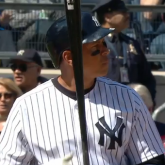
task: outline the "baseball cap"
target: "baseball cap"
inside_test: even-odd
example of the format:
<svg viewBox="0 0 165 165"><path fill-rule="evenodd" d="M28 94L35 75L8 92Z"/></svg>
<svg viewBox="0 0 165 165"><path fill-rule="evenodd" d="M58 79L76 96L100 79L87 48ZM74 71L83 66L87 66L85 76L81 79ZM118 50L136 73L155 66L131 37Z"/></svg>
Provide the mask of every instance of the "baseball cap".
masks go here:
<svg viewBox="0 0 165 165"><path fill-rule="evenodd" d="M127 12L128 10L128 9L125 4L123 0L99 0L101 1L97 4L96 5L93 9L92 12L105 12L103 13L107 12L120 11L122 11Z"/></svg>
<svg viewBox="0 0 165 165"><path fill-rule="evenodd" d="M33 62L37 64L42 67L43 66L41 58L37 51L32 49L25 49L27 50L22 50L18 51L17 55L14 57L10 59L10 61L11 63L15 61L15 60L19 60L27 62Z"/></svg>
<svg viewBox="0 0 165 165"><path fill-rule="evenodd" d="M67 21L65 16L64 16L57 20L56 20L48 30L46 36L46 46L48 50L50 56L55 67L57 68L59 67L60 59L61 56L63 52L64 51L70 48L69 34L68 32ZM83 12L81 13L81 17L82 33L82 44L87 43L93 42L98 40L106 36L110 33L111 33L116 29L112 28L102 28L99 23L96 17L92 16L92 14L87 12Z"/></svg>

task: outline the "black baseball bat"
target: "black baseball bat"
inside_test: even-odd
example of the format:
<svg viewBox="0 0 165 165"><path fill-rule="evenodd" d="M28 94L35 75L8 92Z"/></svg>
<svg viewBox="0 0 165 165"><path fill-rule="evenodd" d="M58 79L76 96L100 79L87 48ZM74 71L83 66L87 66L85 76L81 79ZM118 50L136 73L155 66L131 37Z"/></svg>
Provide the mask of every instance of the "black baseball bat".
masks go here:
<svg viewBox="0 0 165 165"><path fill-rule="evenodd" d="M78 104L79 116L80 126L81 138L82 142L83 158L84 165L89 165L88 145L87 140L87 133L86 118L85 111L84 94L84 90L83 71L83 65L82 46L82 42L81 23L81 13L80 0L65 0L65 8L69 35L70 42L72 55L74 74L76 87L76 91Z"/></svg>

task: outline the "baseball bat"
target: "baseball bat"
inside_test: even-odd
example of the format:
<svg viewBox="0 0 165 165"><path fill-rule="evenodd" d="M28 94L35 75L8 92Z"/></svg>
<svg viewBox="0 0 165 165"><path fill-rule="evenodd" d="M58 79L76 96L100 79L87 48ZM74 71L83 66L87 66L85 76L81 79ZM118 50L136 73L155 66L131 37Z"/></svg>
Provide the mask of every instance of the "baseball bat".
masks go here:
<svg viewBox="0 0 165 165"><path fill-rule="evenodd" d="M80 129L82 144L83 157L83 161L84 165L89 165L88 145L87 140L87 133L86 118L85 111L84 94L84 90L83 71L83 64L82 47L82 43L81 20L81 13L80 0L65 0L65 7L67 22L69 34L70 43L71 47L72 56L74 73L76 88L77 99L78 105L79 117L80 125Z"/></svg>

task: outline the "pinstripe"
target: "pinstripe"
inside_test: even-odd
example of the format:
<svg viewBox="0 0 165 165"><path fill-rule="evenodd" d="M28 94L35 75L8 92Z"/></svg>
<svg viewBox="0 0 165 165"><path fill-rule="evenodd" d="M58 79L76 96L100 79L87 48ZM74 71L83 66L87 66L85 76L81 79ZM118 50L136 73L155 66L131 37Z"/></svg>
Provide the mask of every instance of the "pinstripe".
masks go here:
<svg viewBox="0 0 165 165"><path fill-rule="evenodd" d="M42 127L41 114L40 111L38 111L39 112L39 119L41 124L41 134L42 134L43 142L44 142L44 147L46 151L46 144L45 145L44 132L43 132L43 126ZM38 98L39 97L39 93L36 95L36 102L38 107L38 109L41 108L39 102L40 102L40 99ZM49 162L49 156L48 156L48 153L46 152L47 158ZM41 97L42 95L40 95ZM42 103L42 100L41 100ZM42 93L41 93L42 94Z"/></svg>
<svg viewBox="0 0 165 165"><path fill-rule="evenodd" d="M53 109L52 104L51 100L52 102L50 95L50 89L48 89L49 97L50 104L51 108L52 122L54 123L52 123L53 125L53 131L56 145L57 151L59 155L60 158L60 153L59 152L57 143L56 139L55 128L55 124L53 118ZM55 158L55 155L54 156Z"/></svg>
<svg viewBox="0 0 165 165"><path fill-rule="evenodd" d="M30 123L29 114L27 116L29 126L28 124L30 132L30 142L32 143L30 143L32 150L32 151L35 155L34 145L33 147L32 133L30 127L31 127ZM26 107L28 107L26 103L26 100L24 100Z"/></svg>
<svg viewBox="0 0 165 165"><path fill-rule="evenodd" d="M24 138L24 142L25 141L24 147L27 149L28 144L27 140L23 134ZM22 165L23 163L24 161L25 163L26 158L28 155L29 154L25 153L24 157L21 162ZM24 122L22 122L23 130L25 130ZM20 104L20 109L21 111L22 112L22 106ZM21 113L21 117L23 121L23 115L22 113ZM31 160L28 158L29 160L29 164ZM16 161L17 163L17 158ZM24 133L24 132L23 131L23 133ZM22 145L21 146L22 148Z"/></svg>
<svg viewBox="0 0 165 165"><path fill-rule="evenodd" d="M101 91L102 90L100 89L104 90L104 88L101 88L100 85L100 84L104 85L104 83L98 83L98 87L101 100L102 107L103 115L105 116L103 105L104 105L103 100L102 96L103 98L103 96ZM107 155L106 153L106 148L105 151L105 155ZM109 158L108 157L108 156L107 157L109 161L110 162ZM107 139L106 142L107 144ZM106 93L105 91L104 93ZM107 106L107 105L106 104L106 106ZM106 138L107 138L107 137L106 136Z"/></svg>
<svg viewBox="0 0 165 165"><path fill-rule="evenodd" d="M32 107L32 113L35 125L36 137L37 137L38 147L39 145L39 141L37 128L36 121L34 115L34 110L32 102L32 98L30 96L30 100ZM43 162L42 154L40 148L38 148L41 158L42 162Z"/></svg>
<svg viewBox="0 0 165 165"><path fill-rule="evenodd" d="M109 98L108 98L108 92L106 92L106 98L107 98L106 101L107 101L107 106L110 107L110 104L111 104L111 100L109 100ZM109 114L109 120L111 121L109 122L110 126L112 128L112 119L111 119L111 113L109 109L109 113L108 113ZM110 88L109 88L109 86L106 85L108 91L109 90L110 91L109 94L111 96L112 93L111 92ZM113 158L111 153L112 153L112 150L110 152L112 163L113 164ZM105 84L104 84L105 85ZM109 101L108 100L109 100Z"/></svg>
<svg viewBox="0 0 165 165"><path fill-rule="evenodd" d="M139 105L140 106L139 110L141 113L144 120L145 118L143 114L144 114L144 112L146 117L147 113L146 111L142 111L141 108L144 109L145 109L144 104L143 102L142 104L142 100L134 93L133 94L138 100L140 102ZM153 133L153 129L152 129L151 125L153 125L153 123L151 124L148 119L149 118L146 118L148 123L148 127L149 126L151 131L150 132L152 133L152 137L155 137L153 138L157 141L156 142L160 149L162 149L162 148L159 142L158 143L158 139L155 135L155 133ZM157 129L154 130L158 133ZM146 131L148 135L148 130L146 130ZM162 152L164 152L163 149ZM159 138L160 140L160 137Z"/></svg>
<svg viewBox="0 0 165 165"><path fill-rule="evenodd" d="M76 155L77 161L80 165L80 155L78 153L78 148L76 142L76 136L75 138L76 134L75 136L74 125L74 119L71 106L69 98L68 99L69 105L70 109L69 107L70 111L72 120L72 124L71 122L73 128L72 131L73 129L74 140L74 144L76 152Z"/></svg>
<svg viewBox="0 0 165 165"><path fill-rule="evenodd" d="M13 125L11 125L15 123L14 122L16 118L17 117L19 112L17 111L16 115L14 116L11 122L12 124L8 125L7 128L5 131L3 135L2 133L1 144L4 139L5 145L3 144L4 147L0 149L2 150L5 149L8 144L9 138L12 136L6 136L8 137L6 141L4 138L5 133L8 133L6 131L7 129L9 131L8 135L13 135L11 134L12 128ZM19 122L19 121L18 120L18 122ZM2 147L2 144L1 145Z"/></svg>
<svg viewBox="0 0 165 165"><path fill-rule="evenodd" d="M63 143L63 141L61 129L62 129L61 126L60 120L59 120L60 130L60 134L62 141L63 153L65 154ZM59 113L60 109L59 110L59 106L57 103L57 110L58 114L57 114L59 119L60 119ZM57 97L57 91L55 89L56 100L56 104L57 102L58 95Z"/></svg>
<svg viewBox="0 0 165 165"><path fill-rule="evenodd" d="M99 165L99 162L97 157L96 146L94 146L94 149L95 155L94 155L96 158L97 165ZM92 115L91 108L91 104L89 101L89 105L90 111L89 109L90 116L91 122L92 120ZM94 139L93 137L94 141L93 139L94 143L95 143L96 140L94 131L94 127L92 127L92 132ZM91 92L88 96L90 101L90 98L92 98L91 94L92 94ZM92 121L93 125L94 125L94 124ZM89 149L90 149L90 148L89 147ZM92 159L92 158L91 157L91 159ZM93 165L93 162L92 163Z"/></svg>
<svg viewBox="0 0 165 165"><path fill-rule="evenodd" d="M14 133L16 129L19 124L19 121L14 128L13 131ZM10 151L11 153L12 145L11 143L10 147L7 152L9 152ZM11 161L12 153L9 160L9 164ZM7 160L4 160L4 165L6 161ZM17 136L18 139L18 136L19 132L16 136ZM13 135L14 137L14 134ZM16 145L17 147L17 144Z"/></svg>
<svg viewBox="0 0 165 165"><path fill-rule="evenodd" d="M16 115L13 119L11 117L13 116L14 112L13 110L9 115L8 118L9 121L12 119L12 122L15 121ZM3 142L4 135L5 135L7 130L8 130L8 126L12 126L11 125L7 125L7 129L6 128L4 134L3 134L1 135L0 144L1 142L2 140ZM18 112L17 113L18 115Z"/></svg>
<svg viewBox="0 0 165 165"><path fill-rule="evenodd" d="M107 92L104 93L106 93L106 97L105 97L107 108L108 106L108 97ZM110 122L109 123L111 126L112 127L111 117L110 112L109 110L109 116ZM106 91L106 87L104 82L104 90ZM110 155L112 162L113 163L112 155ZM106 136L106 138L107 138L107 137ZM106 150L106 152L107 152L107 151ZM110 162L109 161L109 163L110 163Z"/></svg>
<svg viewBox="0 0 165 165"><path fill-rule="evenodd" d="M94 92L94 99L96 107L97 115L97 119L99 119L98 112L97 103L96 96L96 92L94 90L93 94ZM102 147L98 147L100 148L100 152L101 154L103 164L105 165L105 164L102 153L101 148ZM98 86L97 87L98 89ZM93 117L93 114L92 115ZM94 127L94 124L93 125ZM93 129L94 129L94 128L93 127Z"/></svg>
<svg viewBox="0 0 165 165"><path fill-rule="evenodd" d="M120 110L121 108L119 104L119 100L118 96L117 87L115 85L115 88L117 99L119 107ZM115 157L117 157L118 150L118 146L117 149ZM121 112L121 117L122 115L122 110ZM119 132L118 131L118 133L119 133Z"/></svg>
<svg viewBox="0 0 165 165"><path fill-rule="evenodd" d="M10 165L11 161L11 160L14 154L16 153L18 144L16 142L16 146L14 151L11 155L9 163ZM17 135L17 140L19 136L20 136L21 132L20 130ZM21 138L21 143L23 139L24 138ZM18 158L17 156L16 161ZM22 144L21 147L22 149ZM19 123L18 122L18 124L19 124ZM17 126L18 126L18 125L17 124ZM11 148L10 149L11 151Z"/></svg>
<svg viewBox="0 0 165 165"><path fill-rule="evenodd" d="M45 101L44 101L46 99L44 98L44 92L45 92L45 90L47 90L46 88L44 91L42 91L43 105L44 106L45 117L46 117L46 126L48 131L48 141L49 141L49 144L51 146L51 141L50 141L50 132L49 132L48 121L49 121L47 117L46 108L45 104L47 104L47 103L45 103ZM53 153L52 147L51 147L51 152L53 157L54 156L54 153ZM48 158L52 156L48 156ZM49 159L48 160L49 160Z"/></svg>
<svg viewBox="0 0 165 165"><path fill-rule="evenodd" d="M136 146L133 138L132 138L132 135L131 135L131 138L136 152L136 154L139 158L140 159L140 157L138 153L137 147ZM131 105L131 106L133 108L132 102L131 102L130 94L127 89L128 97L129 98ZM134 154L132 155L135 161L136 160ZM131 151L133 150L131 148L132 146L130 146L130 149ZM132 117L132 124L134 121L133 121L133 117ZM132 125L132 129L133 129L133 125ZM136 162L136 161L135 162Z"/></svg>
<svg viewBox="0 0 165 165"><path fill-rule="evenodd" d="M71 148L70 144L68 131L66 122L65 125L67 134L67 138L69 149L70 153L71 152ZM62 94L61 92L62 102L64 110L64 115L65 121L67 121L66 118L66 112L65 114L66 110L64 104L64 99ZM73 165L73 161L72 160L72 165Z"/></svg>
<svg viewBox="0 0 165 165"><path fill-rule="evenodd" d="M158 146L159 146L160 150L161 148L163 153L164 152L160 144L162 144L158 142L158 137L156 137L155 132L154 134L152 127L150 126L155 124L151 124L148 119L147 117L148 124L150 128L152 135L156 141ZM158 131L155 129L155 130L157 133L157 135L159 135ZM159 136L159 140L162 140L160 138ZM140 108L141 113L143 113L141 110ZM148 130L145 131L148 133ZM142 114L142 116L143 116L143 115ZM152 143L153 145L153 142Z"/></svg>
<svg viewBox="0 0 165 165"><path fill-rule="evenodd" d="M67 93L67 90L57 87L53 82L55 80L50 80L19 98L10 113L6 127L3 131L0 140L2 144L0 146L0 164L7 165L14 165L18 164L25 165L36 165L42 163L46 163L50 160L65 156L68 152L72 151L74 154L72 165L78 165L82 164L82 152L78 118L77 111L77 106L76 93L73 99L74 94L72 91L72 96ZM144 105L138 95L130 88L105 78L98 78L94 87L85 97L85 101L88 133L87 132L90 161L91 165L127 165L126 159L128 159L131 164L138 164L152 158L165 152L161 145L160 138L154 125ZM119 135L120 127L116 130L117 118L120 118L124 124L123 133ZM101 132L97 129L99 128L107 132L101 136ZM119 145L119 136L122 136L122 145ZM110 150L108 147L112 143L116 143ZM96 123L100 123L100 127L96 128ZM103 143L98 143L101 137ZM14 139L14 146L12 143L12 139ZM114 139L111 139L113 133ZM145 124L147 128L143 128Z"/></svg>

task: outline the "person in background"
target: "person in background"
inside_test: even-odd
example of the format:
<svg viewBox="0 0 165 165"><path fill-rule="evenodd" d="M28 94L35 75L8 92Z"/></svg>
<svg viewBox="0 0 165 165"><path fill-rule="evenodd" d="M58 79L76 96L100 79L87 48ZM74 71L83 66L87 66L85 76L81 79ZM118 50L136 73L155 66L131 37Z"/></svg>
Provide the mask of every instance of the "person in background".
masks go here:
<svg viewBox="0 0 165 165"><path fill-rule="evenodd" d="M150 36L154 36L152 37L151 38L149 48L151 54L159 55L160 54L165 54L165 50L164 46L165 42L165 13L155 12L151 11L147 11L143 13L144 18L146 23L149 23L151 27ZM155 6L161 5L165 5L165 0L140 0L140 5L151 5L157 7ZM165 70L165 64L164 60L162 63L161 60L159 64L159 62L153 62L154 66L160 70ZM146 32L148 29L147 27Z"/></svg>
<svg viewBox="0 0 165 165"><path fill-rule="evenodd" d="M145 86L141 84L132 84L134 83L127 85L129 86L135 90L140 96L144 102L151 114L152 114L153 110L154 110L154 106L151 95L149 91L146 87L147 86Z"/></svg>
<svg viewBox="0 0 165 165"><path fill-rule="evenodd" d="M0 27L3 26L5 26L9 24L9 23L12 19L12 13L8 13L4 11L6 10L0 9ZM5 0L0 0L0 3L5 2Z"/></svg>
<svg viewBox="0 0 165 165"><path fill-rule="evenodd" d="M138 83L142 84L146 86L150 92L152 97L152 100L155 101L156 89L156 82L154 77L151 72L151 70L148 63L146 58L142 50L138 41L122 33L123 30L128 28L130 23L130 17L127 9L124 2L121 0L102 0L94 7L93 12L96 12L98 20L102 26L102 27L107 28L115 28L115 30L114 34L109 34L105 39L107 46L111 51L109 56L110 60L109 67L109 71L107 75L105 76L113 80L121 83L127 85L131 83Z"/></svg>
<svg viewBox="0 0 165 165"><path fill-rule="evenodd" d="M148 11L146 12L144 12L143 15L146 20L150 22L153 30L153 32L161 33L165 33L165 16L164 12L163 14L158 12ZM165 1L165 0L140 0L140 5L151 5L155 6L160 5L164 5Z"/></svg>
<svg viewBox="0 0 165 165"><path fill-rule="evenodd" d="M12 108L13 105L15 101L18 97L22 95L22 92L12 80L7 78L0 78L0 132L1 132L6 121L11 108Z"/></svg>
<svg viewBox="0 0 165 165"><path fill-rule="evenodd" d="M0 45L0 51L10 51L15 52L16 50L16 46L13 39L13 34L12 29L9 23L11 23L9 22L13 19L13 15L12 12L8 11L8 13L6 10L2 9L0 9L0 42L1 40ZM2 60L0 60L0 63L1 67L6 67L8 65L8 61L4 59ZM0 2L5 2L5 0L0 0Z"/></svg>
<svg viewBox="0 0 165 165"><path fill-rule="evenodd" d="M23 92L24 93L25 93L31 90L40 84L45 82L48 80L45 78L40 76L41 70L43 66L41 58L38 53L38 52L32 49L28 49L26 50L20 50L15 57L10 60L10 68L12 69L15 83L20 87Z"/></svg>

